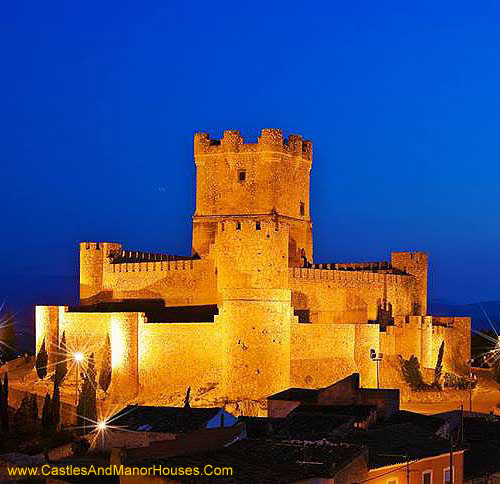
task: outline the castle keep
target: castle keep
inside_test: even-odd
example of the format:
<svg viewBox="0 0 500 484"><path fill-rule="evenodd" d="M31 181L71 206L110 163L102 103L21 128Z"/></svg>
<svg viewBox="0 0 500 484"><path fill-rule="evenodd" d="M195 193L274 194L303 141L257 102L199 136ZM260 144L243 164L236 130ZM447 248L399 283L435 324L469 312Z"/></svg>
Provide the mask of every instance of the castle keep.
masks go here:
<svg viewBox="0 0 500 484"><path fill-rule="evenodd" d="M263 129L257 143L245 143L238 131L226 131L221 140L214 140L204 133L195 134L194 143L196 170L196 209L193 219L192 255L180 256L125 250L120 243L84 242L80 244L80 305L76 307L36 306L36 350L45 339L51 359L64 331L69 347L95 353L98 366L106 335L110 337L113 369L111 394L115 400L130 400L140 395L152 398L159 392L184 392L187 387L214 400L255 401L292 386L316 388L330 384L354 372L359 372L362 387L377 386L377 367L370 357L370 350L384 354L380 366L380 386L401 387L398 357L417 356L423 368L434 368L441 343L445 341L444 369L460 373L470 356L470 319L433 317L427 314L428 258L424 252L393 252L389 261L365 263L318 263L314 262L312 222L310 216L310 173L312 162L312 143L293 134L284 140L280 129Z"/></svg>

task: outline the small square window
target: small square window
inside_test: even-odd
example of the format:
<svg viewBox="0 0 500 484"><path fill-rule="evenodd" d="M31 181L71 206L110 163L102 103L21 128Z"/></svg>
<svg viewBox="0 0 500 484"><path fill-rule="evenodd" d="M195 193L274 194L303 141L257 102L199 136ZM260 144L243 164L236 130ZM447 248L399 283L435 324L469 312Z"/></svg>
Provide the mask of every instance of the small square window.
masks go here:
<svg viewBox="0 0 500 484"><path fill-rule="evenodd" d="M256 222L256 230L261 230L261 224L260 222Z"/></svg>
<svg viewBox="0 0 500 484"><path fill-rule="evenodd" d="M242 223L238 222L236 224L236 230L241 230L241 224Z"/></svg>
<svg viewBox="0 0 500 484"><path fill-rule="evenodd" d="M303 216L305 215L305 206L304 202L300 202L300 215Z"/></svg>
<svg viewBox="0 0 500 484"><path fill-rule="evenodd" d="M240 182L244 182L246 179L246 170L239 170L238 173L238 181Z"/></svg>

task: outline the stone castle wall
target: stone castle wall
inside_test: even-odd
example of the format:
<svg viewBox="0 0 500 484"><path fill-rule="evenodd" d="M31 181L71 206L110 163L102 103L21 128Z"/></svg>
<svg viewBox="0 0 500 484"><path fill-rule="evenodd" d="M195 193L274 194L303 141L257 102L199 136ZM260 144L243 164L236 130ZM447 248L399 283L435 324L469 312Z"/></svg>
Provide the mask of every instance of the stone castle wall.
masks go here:
<svg viewBox="0 0 500 484"><path fill-rule="evenodd" d="M204 133L195 134L194 153L196 168L196 209L193 219L193 257L124 251L120 243L80 243L80 293L82 306L104 301L162 299L167 306L218 305L218 313L213 323L151 323L140 312L98 313L53 306L36 307L36 350L45 338L52 366L56 347L64 330L71 349L94 354L99 367L106 335L111 336L113 376L112 393L126 401L142 390L148 396L185 392L187 386L233 400L258 400L291 386L315 388L328 385L355 372L359 373L362 387L376 387L377 381L376 363L370 359L370 349L384 354L380 367L380 383L387 387L401 387L398 357L418 356L423 368L434 368L441 341L445 342L444 370L462 372L470 353L470 319L427 317L428 255L422 252L392 252L390 262L313 265L313 240L309 191L313 144L294 134L285 139L280 130L263 130L257 143L245 143L238 131L225 131L222 140L214 140Z"/></svg>
<svg viewBox="0 0 500 484"><path fill-rule="evenodd" d="M289 284L292 291L292 304L295 309L309 309L311 322L326 323L365 323L369 320L377 320L377 309L385 297L392 305L394 315L403 314L410 314L412 306L414 285L415 281L413 276L360 271L327 270L319 269L291 268L289 274Z"/></svg>

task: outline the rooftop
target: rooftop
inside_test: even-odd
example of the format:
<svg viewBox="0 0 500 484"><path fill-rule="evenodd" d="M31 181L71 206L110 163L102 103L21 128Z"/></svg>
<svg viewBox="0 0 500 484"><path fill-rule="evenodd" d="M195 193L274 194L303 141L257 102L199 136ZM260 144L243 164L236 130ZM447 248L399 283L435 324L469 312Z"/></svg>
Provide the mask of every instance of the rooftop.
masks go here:
<svg viewBox="0 0 500 484"><path fill-rule="evenodd" d="M377 407L374 405L325 405L301 404L293 410L290 415L315 415L347 417L352 417L356 420L368 418L372 414L377 411Z"/></svg>
<svg viewBox="0 0 500 484"><path fill-rule="evenodd" d="M369 430L355 430L346 438L350 442L359 445L366 445L369 450L369 458L370 468L375 468L402 463L406 462L408 458L412 460L445 454L450 452L450 445L449 441L436 436L434 433L420 427L411 423L402 423L404 424L391 425Z"/></svg>
<svg viewBox="0 0 500 484"><path fill-rule="evenodd" d="M148 432L183 433L204 428L209 421L222 410L218 408L169 407L129 405L117 413L109 419L113 425L128 430Z"/></svg>
<svg viewBox="0 0 500 484"><path fill-rule="evenodd" d="M140 460L141 467L163 464L173 467L198 467L202 468L208 464L214 467L233 468L233 476L223 478L210 476L197 477L187 476L182 477L182 483L199 482L254 483L262 482L283 483L295 482L307 479L331 477L353 459L365 451L357 445L347 444L334 444L327 442L279 442L264 440L241 440L230 446L216 452L188 456L172 457L165 459ZM128 467L136 464L132 458L124 462Z"/></svg>
<svg viewBox="0 0 500 484"><path fill-rule="evenodd" d="M163 300L138 300L129 300L106 302L99 302L94 304L74 306L69 307L69 312L98 312L102 313L111 312L141 312L145 313L148 323L195 322L213 322L215 317L218 313L217 305L170 306L166 306Z"/></svg>
<svg viewBox="0 0 500 484"><path fill-rule="evenodd" d="M314 402L321 391L315 389L293 388L288 389L280 392L267 397L267 400L295 401L307 401Z"/></svg>

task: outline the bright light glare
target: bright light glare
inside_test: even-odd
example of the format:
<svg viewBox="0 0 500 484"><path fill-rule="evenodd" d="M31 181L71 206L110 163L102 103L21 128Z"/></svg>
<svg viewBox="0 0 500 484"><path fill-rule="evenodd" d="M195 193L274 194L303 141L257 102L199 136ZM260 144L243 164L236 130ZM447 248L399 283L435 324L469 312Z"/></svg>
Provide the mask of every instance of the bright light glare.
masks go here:
<svg viewBox="0 0 500 484"><path fill-rule="evenodd" d="M78 363L80 363L84 360L84 356L82 352L75 352L73 355L74 360Z"/></svg>
<svg viewBox="0 0 500 484"><path fill-rule="evenodd" d="M104 431L107 427L106 421L99 421L97 424L97 429L100 431Z"/></svg>

